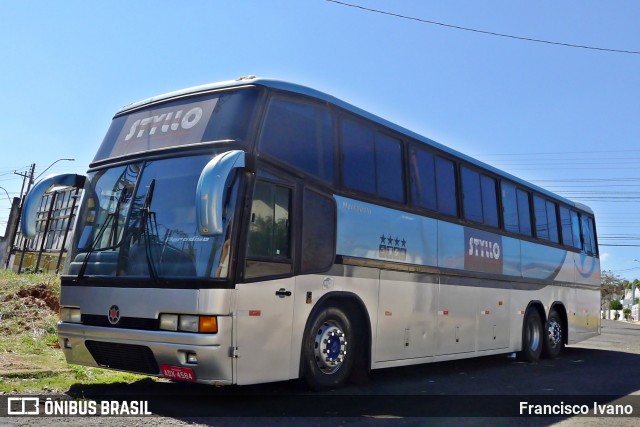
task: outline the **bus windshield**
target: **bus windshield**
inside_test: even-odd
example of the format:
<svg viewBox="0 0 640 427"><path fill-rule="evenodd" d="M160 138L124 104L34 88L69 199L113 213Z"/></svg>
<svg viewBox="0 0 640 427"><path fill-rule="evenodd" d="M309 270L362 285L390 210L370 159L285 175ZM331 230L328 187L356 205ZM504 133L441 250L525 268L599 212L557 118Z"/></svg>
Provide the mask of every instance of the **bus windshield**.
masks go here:
<svg viewBox="0 0 640 427"><path fill-rule="evenodd" d="M198 233L196 214L196 188L201 171L213 156L209 155L138 162L97 171L89 174L85 188L85 194L68 275L77 276L105 276L165 278L226 278L228 272L229 250L229 226L234 213L237 185L232 183L225 205L223 216L224 231L221 235L203 236Z"/></svg>

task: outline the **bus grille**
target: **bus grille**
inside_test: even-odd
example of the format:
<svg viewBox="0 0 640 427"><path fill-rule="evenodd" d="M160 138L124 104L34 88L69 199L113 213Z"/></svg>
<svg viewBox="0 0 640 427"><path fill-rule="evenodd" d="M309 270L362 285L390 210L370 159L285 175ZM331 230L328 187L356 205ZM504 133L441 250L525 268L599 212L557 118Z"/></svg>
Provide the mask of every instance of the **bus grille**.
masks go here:
<svg viewBox="0 0 640 427"><path fill-rule="evenodd" d="M159 368L150 348L143 346L127 344L102 342L88 340L84 343L98 365L104 367L114 369L155 375L159 373Z"/></svg>
<svg viewBox="0 0 640 427"><path fill-rule="evenodd" d="M123 317L121 318L117 325L110 324L107 315L98 315L82 314L82 323L89 326L110 327L116 327L126 329L153 330L159 330L159 319L154 319Z"/></svg>

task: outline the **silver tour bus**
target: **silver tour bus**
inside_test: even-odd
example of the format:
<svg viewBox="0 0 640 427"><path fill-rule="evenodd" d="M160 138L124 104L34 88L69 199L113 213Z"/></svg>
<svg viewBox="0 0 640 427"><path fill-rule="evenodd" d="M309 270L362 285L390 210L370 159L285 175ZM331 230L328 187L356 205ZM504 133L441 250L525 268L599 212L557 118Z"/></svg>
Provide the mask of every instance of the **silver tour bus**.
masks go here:
<svg viewBox="0 0 640 427"><path fill-rule="evenodd" d="M68 362L207 384L248 384L304 378L314 390L332 388L374 369L516 352L526 361L559 356L564 346L597 335L600 329L600 272L593 212L589 208L556 195L321 92L281 81L250 77L177 91L125 106L115 117L86 175L53 175L36 184L28 196L23 209L22 228L26 237L35 235L35 216L41 195L59 185L85 188L62 278L59 341Z"/></svg>

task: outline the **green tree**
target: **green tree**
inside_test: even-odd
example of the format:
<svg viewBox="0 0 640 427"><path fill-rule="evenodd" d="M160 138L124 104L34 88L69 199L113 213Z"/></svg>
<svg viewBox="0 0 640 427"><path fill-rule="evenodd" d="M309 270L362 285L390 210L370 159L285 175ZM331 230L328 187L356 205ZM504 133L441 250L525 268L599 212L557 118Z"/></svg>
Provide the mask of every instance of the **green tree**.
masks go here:
<svg viewBox="0 0 640 427"><path fill-rule="evenodd" d="M613 299L614 295L618 295L623 289L622 283L622 279L611 271L604 271L603 269L601 276L601 307L605 311Z"/></svg>
<svg viewBox="0 0 640 427"><path fill-rule="evenodd" d="M619 310L623 309L623 307L621 301L617 300L611 300L609 304L609 309L612 310Z"/></svg>

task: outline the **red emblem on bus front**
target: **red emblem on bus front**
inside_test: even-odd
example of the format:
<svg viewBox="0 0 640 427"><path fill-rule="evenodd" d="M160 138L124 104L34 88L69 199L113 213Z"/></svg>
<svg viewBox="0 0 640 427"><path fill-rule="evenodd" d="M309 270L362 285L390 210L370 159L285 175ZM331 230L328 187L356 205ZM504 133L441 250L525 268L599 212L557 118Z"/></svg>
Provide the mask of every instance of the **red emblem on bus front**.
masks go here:
<svg viewBox="0 0 640 427"><path fill-rule="evenodd" d="M112 305L109 310L108 313L108 320L111 325L115 325L119 322L120 318L120 311L118 306L116 305Z"/></svg>

